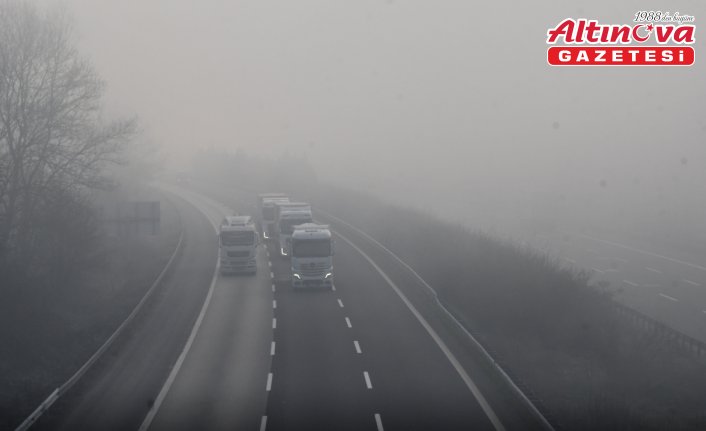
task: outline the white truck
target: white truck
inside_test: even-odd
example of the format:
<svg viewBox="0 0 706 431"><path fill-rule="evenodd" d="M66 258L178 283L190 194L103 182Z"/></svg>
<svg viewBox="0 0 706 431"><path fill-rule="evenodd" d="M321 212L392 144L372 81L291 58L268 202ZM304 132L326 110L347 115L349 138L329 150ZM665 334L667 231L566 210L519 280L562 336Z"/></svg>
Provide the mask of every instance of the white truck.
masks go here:
<svg viewBox="0 0 706 431"><path fill-rule="evenodd" d="M259 239L255 225L250 216L226 216L221 223L219 230L219 247L220 269L221 273L225 274L230 273L248 273L255 274L257 270L256 260L257 248L259 243Z"/></svg>
<svg viewBox="0 0 706 431"><path fill-rule="evenodd" d="M279 193L263 193L258 195L258 199L257 204L260 217L260 230L262 233L263 238L268 239L272 238L274 229L276 213L276 203L285 203L290 201L285 194Z"/></svg>
<svg viewBox="0 0 706 431"><path fill-rule="evenodd" d="M308 287L316 287L333 288L333 258L334 250L331 232L328 225L322 225L310 223L295 226L291 238L291 280L293 288Z"/></svg>
<svg viewBox="0 0 706 431"><path fill-rule="evenodd" d="M311 205L307 203L299 202L278 203L276 205L275 231L277 240L279 247L280 255L284 257L288 257L290 247L289 243L294 226L301 224L312 222L312 218Z"/></svg>

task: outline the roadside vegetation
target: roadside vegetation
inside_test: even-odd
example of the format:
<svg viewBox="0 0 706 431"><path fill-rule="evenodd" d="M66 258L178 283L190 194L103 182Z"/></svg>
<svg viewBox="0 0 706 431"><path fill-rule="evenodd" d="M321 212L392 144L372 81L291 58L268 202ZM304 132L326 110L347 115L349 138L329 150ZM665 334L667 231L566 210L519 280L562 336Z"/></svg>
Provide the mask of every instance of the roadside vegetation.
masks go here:
<svg viewBox="0 0 706 431"><path fill-rule="evenodd" d="M64 280L77 268L91 258L91 245L96 243L96 221L87 199L89 190L108 187L111 182L103 175L106 164L119 162L123 150L135 133L136 128L134 120L119 120L107 122L102 118L101 103L104 84L92 67L76 50L70 21L60 9L42 13L31 2L5 1L0 4L0 276L3 280L4 293L58 278Z"/></svg>
<svg viewBox="0 0 706 431"><path fill-rule="evenodd" d="M235 169L207 169L213 158L223 167L245 157L203 152L194 168L197 178L220 184L249 184L251 191L288 191L362 229L394 252L417 271L438 293L442 302L466 325L481 337L481 341L513 376L536 395L559 429L584 430L689 430L706 428L706 412L701 397L706 390L706 364L673 344L635 326L616 311L612 297L603 286L592 285L587 274L567 268L539 251L456 224L445 222L434 215L389 204L368 194L319 184L312 178L278 179L262 174L275 172L277 162L252 159L251 165L257 165L258 181L254 183L234 178Z"/></svg>
<svg viewBox="0 0 706 431"><path fill-rule="evenodd" d="M85 362L133 309L164 265L176 246L181 228L176 210L165 200L161 206L161 223L155 235L124 235L117 233L106 221L112 214L100 211L99 207L114 208L116 203L131 200L160 200L160 196L140 185L140 180L156 167L150 164L154 147L130 145L137 134L135 119L104 120L102 110L103 82L91 65L76 49L70 17L61 9L40 10L31 2L4 0L0 2L0 296L0 429L14 429L31 411ZM128 163L135 155L140 156L140 163Z"/></svg>

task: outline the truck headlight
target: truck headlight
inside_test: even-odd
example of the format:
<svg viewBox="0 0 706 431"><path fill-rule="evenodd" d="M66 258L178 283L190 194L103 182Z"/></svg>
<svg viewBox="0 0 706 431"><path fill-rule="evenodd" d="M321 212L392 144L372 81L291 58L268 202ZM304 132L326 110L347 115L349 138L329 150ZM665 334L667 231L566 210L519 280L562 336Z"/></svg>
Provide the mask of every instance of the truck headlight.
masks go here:
<svg viewBox="0 0 706 431"><path fill-rule="evenodd" d="M324 278L327 279L331 277L333 275L331 274L333 273L330 272L326 273L326 274Z"/></svg>
<svg viewBox="0 0 706 431"><path fill-rule="evenodd" d="M297 273L293 273L292 276L297 279L301 280L301 276Z"/></svg>

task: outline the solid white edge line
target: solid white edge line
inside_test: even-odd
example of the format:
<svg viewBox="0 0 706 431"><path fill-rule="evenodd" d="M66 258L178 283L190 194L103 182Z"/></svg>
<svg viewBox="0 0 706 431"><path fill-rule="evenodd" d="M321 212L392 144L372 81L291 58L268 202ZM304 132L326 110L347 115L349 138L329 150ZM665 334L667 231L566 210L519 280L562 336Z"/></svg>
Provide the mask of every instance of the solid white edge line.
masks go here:
<svg viewBox="0 0 706 431"><path fill-rule="evenodd" d="M384 430L380 414L376 413L375 412L374 416L377 428L377 431L384 431Z"/></svg>
<svg viewBox="0 0 706 431"><path fill-rule="evenodd" d="M362 352L361 348L358 341L356 340L353 341L356 352L356 353L361 354Z"/></svg>
<svg viewBox="0 0 706 431"><path fill-rule="evenodd" d="M271 372L269 373L268 374L266 387L266 391L270 392L272 387L273 373Z"/></svg>
<svg viewBox="0 0 706 431"><path fill-rule="evenodd" d="M372 385L370 377L367 371L364 371L364 378L367 389L372 389Z"/></svg>
<svg viewBox="0 0 706 431"><path fill-rule="evenodd" d="M679 300L671 296L661 293L659 293L659 297L660 296L671 301L675 302L679 302Z"/></svg>
<svg viewBox="0 0 706 431"><path fill-rule="evenodd" d="M347 317L345 317L345 320L348 328L352 328L352 325L350 319Z"/></svg>
<svg viewBox="0 0 706 431"><path fill-rule="evenodd" d="M555 431L552 425L501 366L495 360L495 359L467 328L462 324L458 320L443 304L438 298L436 292L418 273L399 257L378 241L365 232L337 217L325 211L319 210L321 212L343 224L349 227L389 254L399 263L410 271L427 289L433 293L437 304L440 308L466 335L479 350L487 361L492 365L505 381L505 382L525 404L532 414L540 423L545 430Z"/></svg>
<svg viewBox="0 0 706 431"><path fill-rule="evenodd" d="M220 265L220 259L218 256L209 290L203 304L198 317L194 325L187 341L182 351L160 391L152 407L148 412L145 418L140 426L139 431L146 431L150 426L157 414L173 383L195 339L211 301L219 275ZM208 214L200 207L193 202L176 193L178 195L200 211L210 222L217 235L218 229L217 224L212 222ZM219 207L219 204L213 205L198 194L196 199L212 207Z"/></svg>
<svg viewBox="0 0 706 431"><path fill-rule="evenodd" d="M263 415L261 419L260 427L259 429L260 431L264 431L266 430L267 420L267 416L265 415Z"/></svg>
<svg viewBox="0 0 706 431"><path fill-rule="evenodd" d="M218 259L209 290L205 299L198 317L193 327L187 342L182 351L157 397L152 407L149 411L138 430L140 431L146 431L150 426L157 414L161 406L177 376L184 361L195 339L210 304L218 277L220 265Z"/></svg>
<svg viewBox="0 0 706 431"><path fill-rule="evenodd" d="M178 242L170 258L158 276L139 302L133 309L131 313L101 346L67 381L57 388L14 430L17 431L23 431L29 429L53 404L60 396L74 385L85 373L103 354L112 344L115 339L121 334L124 329L132 320L141 309L143 305L152 294L156 287L160 283L171 266L182 247L184 235L182 228Z"/></svg>
<svg viewBox="0 0 706 431"><path fill-rule="evenodd" d="M440 337L390 278L366 253L346 237L337 232L336 235L342 239L362 255L368 262L381 276L397 294L403 302L417 319L445 355L473 395L494 427L498 431L504 431L505 427L476 385Z"/></svg>

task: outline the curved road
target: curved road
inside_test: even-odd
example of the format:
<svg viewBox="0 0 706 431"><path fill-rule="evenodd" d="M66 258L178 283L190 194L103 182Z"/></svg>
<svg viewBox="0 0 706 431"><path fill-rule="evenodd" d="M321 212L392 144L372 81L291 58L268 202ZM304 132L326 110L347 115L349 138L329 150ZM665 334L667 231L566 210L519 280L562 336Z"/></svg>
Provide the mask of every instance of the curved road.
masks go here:
<svg viewBox="0 0 706 431"><path fill-rule="evenodd" d="M192 191L165 187L179 197L187 238L183 254L172 276L139 320L103 360L40 421L41 426L54 429L202 429L319 430L535 429L539 428L521 404L501 385L461 338L454 335L420 298L410 298L414 304L422 303L419 311L402 299L391 285L409 286L414 283L407 273L365 247L348 232L337 236L335 262L336 286L333 291L314 290L292 291L288 284L288 263L263 246L259 251L257 276L222 276L216 273L217 250L214 230L224 215L234 213L233 209ZM222 201L244 212L251 212L247 195L238 200L228 196Z"/></svg>

